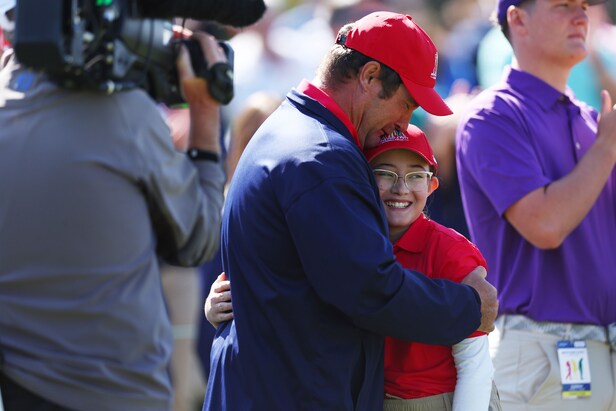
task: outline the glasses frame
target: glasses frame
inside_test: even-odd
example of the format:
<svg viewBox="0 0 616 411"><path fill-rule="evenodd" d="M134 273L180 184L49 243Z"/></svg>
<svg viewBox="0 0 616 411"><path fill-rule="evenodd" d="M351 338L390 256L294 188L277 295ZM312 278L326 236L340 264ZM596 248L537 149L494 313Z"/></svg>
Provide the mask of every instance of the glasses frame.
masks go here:
<svg viewBox="0 0 616 411"><path fill-rule="evenodd" d="M411 175L420 175L427 176L427 181L430 181L434 175L434 173L426 170L422 170L410 172L402 176L390 170L376 168L372 170L374 175L377 180L376 173L382 173L391 175L392 177L395 176L393 183L388 189L389 190L396 186L398 182L398 180L402 178L402 182L403 181L406 188L410 191L417 192L422 190L412 189L407 182L407 177ZM426 190L428 189L428 185L426 185ZM378 186L378 180L377 183Z"/></svg>

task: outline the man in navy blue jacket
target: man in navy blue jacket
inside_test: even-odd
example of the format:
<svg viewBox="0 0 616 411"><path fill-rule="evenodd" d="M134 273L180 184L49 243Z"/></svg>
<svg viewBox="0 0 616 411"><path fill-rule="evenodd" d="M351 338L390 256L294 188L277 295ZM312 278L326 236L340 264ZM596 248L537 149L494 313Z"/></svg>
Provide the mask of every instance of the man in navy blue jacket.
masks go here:
<svg viewBox="0 0 616 411"><path fill-rule="evenodd" d="M433 89L436 79L437 51L427 34L406 15L379 11L341 29L336 44L325 58L313 83L303 81L257 132L241 157L229 190L223 218L222 253L224 268L231 281L234 320L219 327L212 347L210 377L203 410L377 410L383 407L383 335L444 346L456 343L478 329L491 332L497 308L496 290L483 279L485 272L473 271L461 286L445 280L433 280L403 268L395 261L379 193L361 147L375 145L380 136L406 127L415 108L421 106L433 114L446 115L452 112Z"/></svg>

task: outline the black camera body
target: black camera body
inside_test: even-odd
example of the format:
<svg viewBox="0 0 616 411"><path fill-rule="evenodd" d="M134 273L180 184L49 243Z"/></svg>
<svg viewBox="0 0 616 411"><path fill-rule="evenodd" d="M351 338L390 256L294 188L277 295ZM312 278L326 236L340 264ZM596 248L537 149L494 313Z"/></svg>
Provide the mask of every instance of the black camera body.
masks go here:
<svg viewBox="0 0 616 411"><path fill-rule="evenodd" d="M206 78L211 96L225 105L233 98L233 50L227 42L219 42L226 54L228 62L216 64L209 68L199 44L194 40L179 38L170 20L144 18L140 5L133 0L18 0L16 10L16 20L13 46L17 57L21 63L28 67L46 72L51 80L63 87L73 89L97 90L108 93L137 88L145 89L154 100L170 106L183 103L176 66L176 60L179 44L187 44L195 74Z"/></svg>

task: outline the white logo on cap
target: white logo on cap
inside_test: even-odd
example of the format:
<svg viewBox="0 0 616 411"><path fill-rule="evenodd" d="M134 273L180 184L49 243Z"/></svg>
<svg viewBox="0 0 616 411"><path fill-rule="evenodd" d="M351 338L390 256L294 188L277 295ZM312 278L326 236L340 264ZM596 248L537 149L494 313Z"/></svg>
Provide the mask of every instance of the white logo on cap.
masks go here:
<svg viewBox="0 0 616 411"><path fill-rule="evenodd" d="M403 132L397 129L391 133L387 135L384 135L380 137L380 143L378 144L382 144L395 141L408 141L409 139Z"/></svg>
<svg viewBox="0 0 616 411"><path fill-rule="evenodd" d="M431 78L435 79L435 81L437 76L438 58L438 54L436 51L435 54L434 68L431 74Z"/></svg>

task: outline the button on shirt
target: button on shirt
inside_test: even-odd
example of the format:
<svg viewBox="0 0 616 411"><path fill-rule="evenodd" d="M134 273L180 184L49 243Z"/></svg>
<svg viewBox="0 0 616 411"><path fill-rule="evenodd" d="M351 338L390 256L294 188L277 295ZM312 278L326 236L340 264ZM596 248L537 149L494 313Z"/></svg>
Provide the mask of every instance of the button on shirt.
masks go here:
<svg viewBox="0 0 616 411"><path fill-rule="evenodd" d="M484 255L490 268L487 279L499 289L500 312L526 315L535 320L600 324L606 325L616 320L616 283L614 279L616 232L616 176L613 172L588 215L556 250L541 250L531 245L503 217L504 212L516 202L535 189L546 186L571 172L595 140L597 128L597 113L574 97L569 90L565 95L539 79L525 72L509 69L501 83L485 91L473 101L464 116L457 134L457 162L465 209L472 239Z"/></svg>
<svg viewBox="0 0 616 411"><path fill-rule="evenodd" d="M574 101L569 96L563 95L558 99L566 108L569 130L569 134L574 148L573 152L577 163L583 156L593 143L595 139L597 129L596 118L591 114L595 111L586 110L582 110L579 104Z"/></svg>

